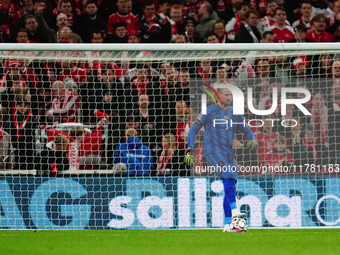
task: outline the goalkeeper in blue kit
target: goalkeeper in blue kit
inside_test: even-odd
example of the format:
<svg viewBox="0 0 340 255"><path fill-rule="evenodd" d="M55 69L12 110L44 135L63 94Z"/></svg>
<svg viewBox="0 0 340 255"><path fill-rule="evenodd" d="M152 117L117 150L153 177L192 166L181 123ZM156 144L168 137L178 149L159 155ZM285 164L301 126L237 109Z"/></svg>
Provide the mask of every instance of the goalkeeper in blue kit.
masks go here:
<svg viewBox="0 0 340 255"><path fill-rule="evenodd" d="M231 105L232 101L232 94L230 90L226 88L222 88L217 90L221 100L221 103L207 107L207 114L205 115L199 114L199 115L191 128L188 137L188 152L185 158L185 163L189 168L195 157L193 151L193 147L197 133L204 126L204 155L211 168L209 169L214 169L215 174L223 180L224 190L225 193L223 205L225 216L225 223L224 232L240 232L243 230L234 230L230 225L231 221L238 218L244 218L247 216L236 208L236 189L235 185L237 180L238 171L237 170L237 165L232 148L235 130L238 129L245 134L248 140L248 147L254 149L258 148L258 144L253 133L245 122L243 115L233 115L233 109Z"/></svg>

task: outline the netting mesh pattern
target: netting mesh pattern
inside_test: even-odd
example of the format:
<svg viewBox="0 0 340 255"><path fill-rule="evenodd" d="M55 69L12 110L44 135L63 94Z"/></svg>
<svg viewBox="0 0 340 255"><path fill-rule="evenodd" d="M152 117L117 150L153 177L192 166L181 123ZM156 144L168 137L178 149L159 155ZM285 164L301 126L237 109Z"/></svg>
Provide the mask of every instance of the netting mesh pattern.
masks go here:
<svg viewBox="0 0 340 255"><path fill-rule="evenodd" d="M237 204L248 215L250 227L280 227L339 226L339 199L340 129L340 50L270 50L262 51L190 50L154 50L100 51L59 50L53 51L1 51L0 80L0 228L77 229L101 229L110 228L125 229L223 227L223 186L206 159L205 128L201 128L191 149L197 158L189 168L183 163L187 152L189 131L201 118L203 107L221 103L221 86L233 85L244 96L232 102L235 109L244 108L243 119L255 136L259 146L256 150L248 149L248 138L240 131L236 131L229 142L236 162L238 175ZM305 114L294 100L304 100L309 92L311 97L301 105L309 114ZM228 126L225 120L217 120L217 124Z"/></svg>

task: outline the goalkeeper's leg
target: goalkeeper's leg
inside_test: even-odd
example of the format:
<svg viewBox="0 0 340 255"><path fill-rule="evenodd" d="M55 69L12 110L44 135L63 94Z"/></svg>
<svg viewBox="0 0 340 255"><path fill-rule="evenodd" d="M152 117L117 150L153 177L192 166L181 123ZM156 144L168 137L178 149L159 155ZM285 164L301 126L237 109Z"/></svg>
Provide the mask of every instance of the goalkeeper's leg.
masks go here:
<svg viewBox="0 0 340 255"><path fill-rule="evenodd" d="M231 227L230 225L232 218L232 213L227 196L225 195L224 197L223 206L225 218L225 223L224 221L225 226L224 227L223 232L234 232Z"/></svg>
<svg viewBox="0 0 340 255"><path fill-rule="evenodd" d="M232 219L237 218L245 218L246 216L246 214L242 213L237 209L236 202L236 181L233 179L227 178L229 179L224 179L223 184L224 184L225 198L228 201L230 209L231 209L232 215L231 214Z"/></svg>
<svg viewBox="0 0 340 255"><path fill-rule="evenodd" d="M236 204L236 186L235 188L236 181L233 179L223 179L224 189L225 193L223 207L224 207L225 217L225 225L223 231L224 232L241 232L245 231L243 229L239 229L233 225L233 220L237 218L244 218L247 216L243 213L242 213L237 209Z"/></svg>

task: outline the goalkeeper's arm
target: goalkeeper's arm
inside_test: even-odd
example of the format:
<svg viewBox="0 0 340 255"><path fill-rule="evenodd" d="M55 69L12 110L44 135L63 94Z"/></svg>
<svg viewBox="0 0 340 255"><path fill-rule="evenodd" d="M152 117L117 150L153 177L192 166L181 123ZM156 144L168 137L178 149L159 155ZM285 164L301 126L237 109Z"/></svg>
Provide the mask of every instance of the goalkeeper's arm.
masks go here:
<svg viewBox="0 0 340 255"><path fill-rule="evenodd" d="M200 128L196 125L194 124L189 131L188 138L188 150L186 155L185 158L184 162L187 167L190 167L191 163L195 162L195 153L193 149L196 136Z"/></svg>

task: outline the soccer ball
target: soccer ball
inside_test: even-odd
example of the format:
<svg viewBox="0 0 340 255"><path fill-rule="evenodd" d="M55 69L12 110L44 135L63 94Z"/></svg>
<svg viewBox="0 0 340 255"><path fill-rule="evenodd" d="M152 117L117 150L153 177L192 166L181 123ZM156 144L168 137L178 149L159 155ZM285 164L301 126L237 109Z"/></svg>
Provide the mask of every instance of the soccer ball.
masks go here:
<svg viewBox="0 0 340 255"><path fill-rule="evenodd" d="M242 231L243 232L247 231L248 227L247 222L246 223L245 219L241 218L235 218L235 220L234 218L230 224L231 229L235 231L240 232Z"/></svg>

